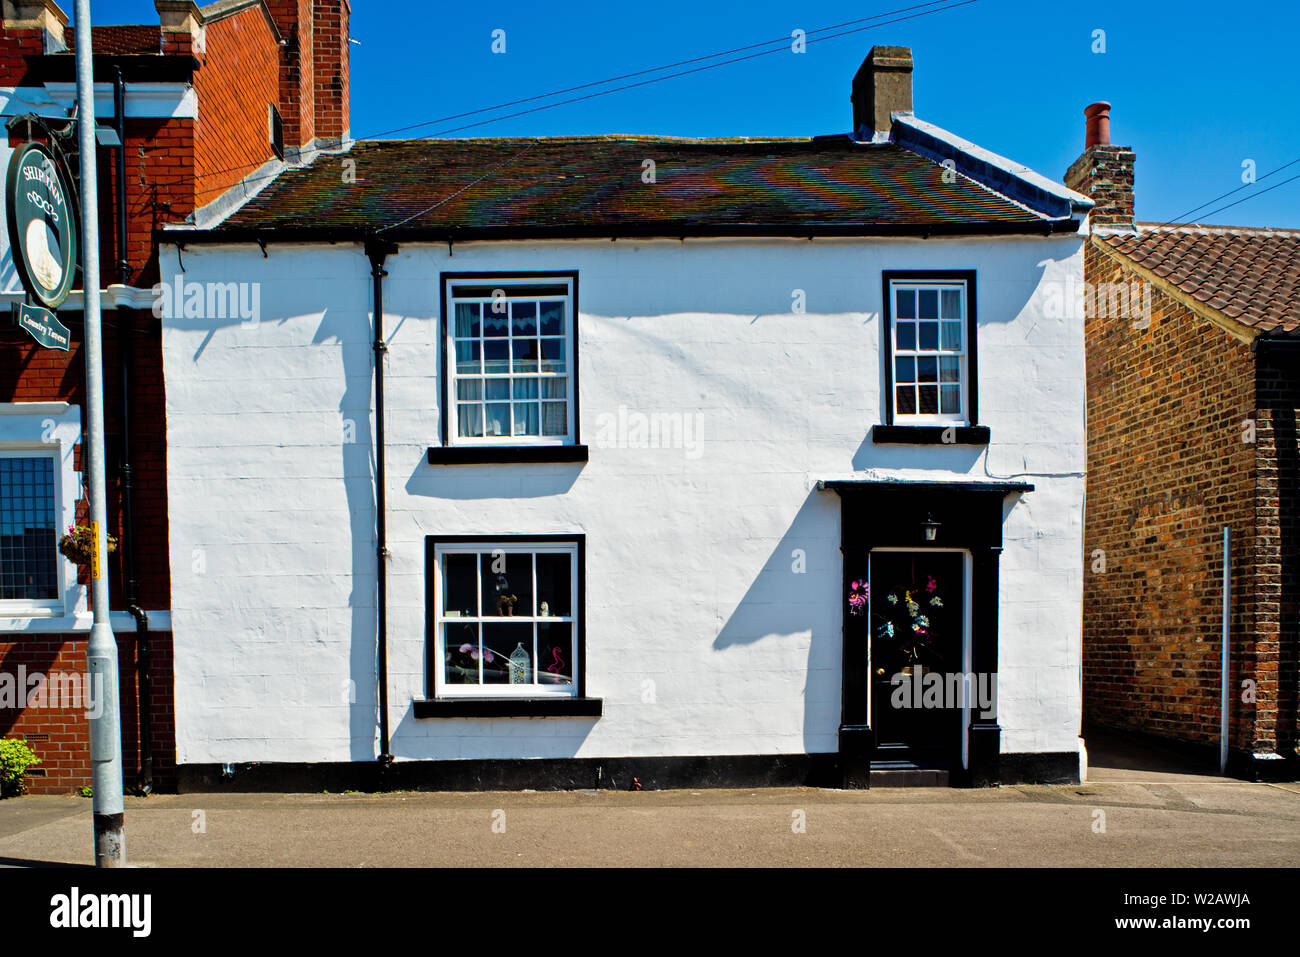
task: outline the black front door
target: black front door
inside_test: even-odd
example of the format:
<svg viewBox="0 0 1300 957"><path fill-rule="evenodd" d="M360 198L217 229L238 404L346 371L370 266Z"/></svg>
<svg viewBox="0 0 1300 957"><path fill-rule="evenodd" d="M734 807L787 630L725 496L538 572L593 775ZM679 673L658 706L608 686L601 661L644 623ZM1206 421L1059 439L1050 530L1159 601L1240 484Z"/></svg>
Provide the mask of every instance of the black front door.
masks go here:
<svg viewBox="0 0 1300 957"><path fill-rule="evenodd" d="M869 586L866 605L869 621L870 726L875 730L876 750L872 766L960 768L962 758L964 653L967 619L965 555L961 552L928 550L898 551L875 549L869 556Z"/></svg>

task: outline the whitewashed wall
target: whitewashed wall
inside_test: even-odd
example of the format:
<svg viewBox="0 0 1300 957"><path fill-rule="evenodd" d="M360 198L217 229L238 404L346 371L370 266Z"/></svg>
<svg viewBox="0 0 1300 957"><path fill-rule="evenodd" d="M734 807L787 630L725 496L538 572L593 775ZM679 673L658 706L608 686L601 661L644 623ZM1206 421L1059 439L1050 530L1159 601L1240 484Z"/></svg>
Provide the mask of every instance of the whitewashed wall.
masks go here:
<svg viewBox="0 0 1300 957"><path fill-rule="evenodd" d="M1080 238L489 243L406 247L388 261L386 282L390 681L392 749L399 759L825 752L837 749L841 628L839 499L814 488L817 479L875 475L1008 477L1031 481L1037 490L1008 508L1002 559L1000 705L1003 752L1076 751L1080 708L1081 600L1085 382L1082 321L1060 317L1061 284L1083 279ZM164 320L178 750L180 762L370 760L377 753L369 265L358 246L270 247L268 258L256 247L187 247L184 280L260 283L259 320ZM410 702L426 692L426 534L586 533L587 537L587 693L606 699L601 719L414 719ZM562 270L580 272L581 429L592 455L587 465L430 467L425 449L439 441L439 271ZM991 448L871 446L868 432L881 418L881 270L978 269L979 419L993 430ZM704 415L701 450L601 448L596 444L599 415L628 411ZM178 256L163 248L163 280L174 281ZM791 312L795 289L806 294L806 313ZM807 555L806 573L792 572L796 548Z"/></svg>

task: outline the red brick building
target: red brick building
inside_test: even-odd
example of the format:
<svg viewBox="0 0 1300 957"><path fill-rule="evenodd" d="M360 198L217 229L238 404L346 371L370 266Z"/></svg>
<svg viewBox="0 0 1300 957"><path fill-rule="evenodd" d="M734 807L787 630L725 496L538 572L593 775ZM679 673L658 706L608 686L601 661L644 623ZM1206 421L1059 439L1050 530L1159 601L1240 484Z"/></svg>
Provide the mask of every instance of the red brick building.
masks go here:
<svg viewBox="0 0 1300 957"><path fill-rule="evenodd" d="M348 137L348 1L344 0L223 0L201 8L189 0L156 0L157 24L95 27L93 34L97 124L121 133L122 147L101 145L97 156L103 315L109 531L121 544L109 561L110 592L120 655L125 785L174 786L175 754L169 602L165 428L159 321L151 311L158 274L155 236L166 224L208 224L221 218L266 184L285 165L310 161L319 150L338 147ZM85 672L85 649L91 623L86 572L54 552L58 534L89 513L83 496L84 368L81 292L74 292L58 313L73 335L69 352L44 349L8 321L0 321L0 723L0 736L25 739L42 760L27 776L31 792L61 793L90 783L85 691L72 680ZM10 123L3 161L26 139L55 139L75 148L73 26L53 0L4 0L0 25L0 111ZM0 309L23 300L5 235L0 242Z"/></svg>
<svg viewBox="0 0 1300 957"><path fill-rule="evenodd" d="M1088 145L1064 178L1067 185L1097 200L1084 267L1088 398L1088 469L1085 528L1083 696L1085 725L1139 732L1197 754L1217 769L1220 728L1223 528L1231 529L1229 641L1229 770L1242 776L1295 776L1300 735L1297 713L1300 604L1300 457L1297 450L1297 413L1300 409L1300 230L1134 223L1134 151L1110 144L1108 105L1089 107Z"/></svg>

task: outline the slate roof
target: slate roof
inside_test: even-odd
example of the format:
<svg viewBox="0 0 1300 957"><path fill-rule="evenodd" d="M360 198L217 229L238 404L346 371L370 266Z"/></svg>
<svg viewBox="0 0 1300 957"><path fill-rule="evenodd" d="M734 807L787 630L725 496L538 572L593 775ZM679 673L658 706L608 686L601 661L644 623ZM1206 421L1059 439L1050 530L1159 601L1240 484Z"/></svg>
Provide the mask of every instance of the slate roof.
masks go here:
<svg viewBox="0 0 1300 957"><path fill-rule="evenodd" d="M960 175L944 177L943 167L894 143L865 144L843 136L796 139L688 139L636 136L592 136L527 139L438 139L357 141L345 155L320 155L311 166L285 170L259 194L205 236L214 240L243 233L282 239L298 234L357 234L399 223L384 236L507 237L661 235L844 235L1076 231L1077 219L1044 216ZM342 181L341 160L355 160L355 184ZM654 184L643 182L646 159L654 162Z"/></svg>
<svg viewBox="0 0 1300 957"><path fill-rule="evenodd" d="M1097 237L1112 249L1170 283L1188 295L1232 319L1266 333L1274 332L1291 333L1300 329L1300 230L1188 225L1165 225L1138 223L1136 234L1113 234Z"/></svg>

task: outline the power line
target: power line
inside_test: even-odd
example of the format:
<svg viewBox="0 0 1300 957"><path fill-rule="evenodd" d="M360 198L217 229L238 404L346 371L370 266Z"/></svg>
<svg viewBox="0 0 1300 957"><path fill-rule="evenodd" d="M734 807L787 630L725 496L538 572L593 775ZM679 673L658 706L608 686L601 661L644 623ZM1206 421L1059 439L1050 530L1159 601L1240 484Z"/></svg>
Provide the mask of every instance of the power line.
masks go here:
<svg viewBox="0 0 1300 957"><path fill-rule="evenodd" d="M742 52L777 43L784 45L790 42L791 35L779 38L629 73L499 104L373 134L366 138L377 138L492 111L619 81ZM930 0L930 2L902 8L870 17L853 20L805 32L807 36L914 10L942 4L950 0Z"/></svg>
<svg viewBox="0 0 1300 957"><path fill-rule="evenodd" d="M621 75L477 109L371 134L356 139L374 139L427 126L464 118L597 86L601 86L630 78L720 57L776 43L785 44L791 40L790 35L779 38ZM809 31L807 35L822 33L838 28L944 3L950 0L930 0L928 2ZM251 164L242 165L212 171L211 175L250 168Z"/></svg>
<svg viewBox="0 0 1300 957"><path fill-rule="evenodd" d="M537 145L539 138L534 138L532 142L526 147L484 174L476 180L459 189L444 199L392 225L380 228L377 232L381 232L401 226L434 210L495 173L523 156Z"/></svg>
<svg viewBox="0 0 1300 957"><path fill-rule="evenodd" d="M437 131L430 136L435 137L537 112L591 99L680 77L785 51L785 44L789 42L790 37L784 37L779 40L773 40L736 49L744 50L779 42L784 45L776 49L764 51L662 76L548 104L513 113L490 118L473 123ZM806 40L806 45L851 35L884 26L938 13L979 2L979 0L961 0L937 8L845 31L827 36ZM558 91L508 103L473 111L442 119L429 121L402 128L403 130L430 125L449 119L468 116L503 108L507 106L550 97L566 91ZM569 89L575 90L602 85L622 78L618 77L578 86ZM649 69L625 75L627 77L662 71L678 64ZM691 63L723 56L736 51L729 51L680 62ZM918 9L917 5L868 18L863 20L873 20L896 13ZM277 176L282 170L278 170L260 177L250 177L242 182ZM199 191L195 195L202 195L220 189L225 190L233 187L213 187L207 190ZM809 32L820 33L837 27L827 27ZM235 167L223 172L229 172L246 167ZM918 6L934 6L933 2ZM854 20L847 23L865 22L862 20ZM948 2L948 0L935 0L935 2Z"/></svg>
<svg viewBox="0 0 1300 957"><path fill-rule="evenodd" d="M1160 224L1160 227L1179 224L1185 222L1185 217L1240 191L1255 183L1246 183L1238 187L1199 205L1178 215L1167 222ZM1300 162L1300 157L1298 157L1257 178L1256 182L1262 181L1283 170ZM1218 212L1244 201L1252 197L1244 197L1245 198L1204 215L1213 215ZM1264 189L1260 194L1269 191Z"/></svg>
<svg viewBox="0 0 1300 957"><path fill-rule="evenodd" d="M552 108L656 83L776 53L781 53L784 49L778 48L688 70L574 98L476 122L438 131L434 137L471 128ZM979 0L962 0L945 7L891 20L865 27L861 27L813 40L808 40L806 45L842 37L887 25L917 18L977 2Z"/></svg>
<svg viewBox="0 0 1300 957"><path fill-rule="evenodd" d="M1297 175L1231 203L1225 205L1206 214L1207 217L1215 215L1220 212L1255 198L1289 183L1300 179L1300 174Z"/></svg>

